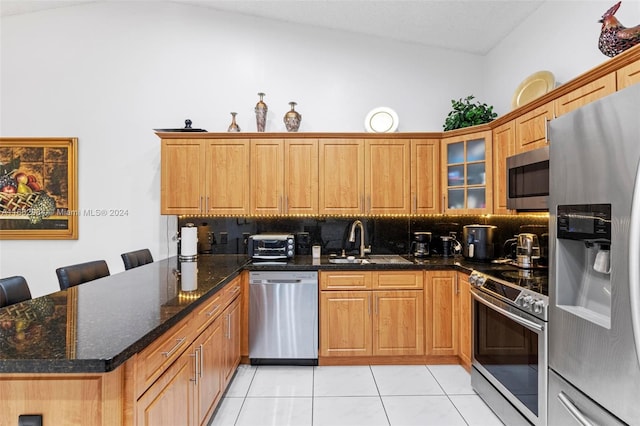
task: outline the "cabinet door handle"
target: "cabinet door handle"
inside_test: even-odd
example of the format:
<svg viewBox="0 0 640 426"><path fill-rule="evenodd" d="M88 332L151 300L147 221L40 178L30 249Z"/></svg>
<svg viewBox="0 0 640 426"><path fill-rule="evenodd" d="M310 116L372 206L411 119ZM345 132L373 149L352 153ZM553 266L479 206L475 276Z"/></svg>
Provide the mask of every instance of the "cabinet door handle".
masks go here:
<svg viewBox="0 0 640 426"><path fill-rule="evenodd" d="M212 316L219 310L221 305L216 305L212 310L206 313L206 316Z"/></svg>
<svg viewBox="0 0 640 426"><path fill-rule="evenodd" d="M199 347L200 356L199 357L199 377L202 377L203 375L203 367L204 369L203 360L204 356L203 355L203 349L204 349L202 344L200 344Z"/></svg>
<svg viewBox="0 0 640 426"><path fill-rule="evenodd" d="M169 358L181 345L186 339L187 338L180 338L176 339L176 344L168 351L162 352L162 356L163 355L167 358Z"/></svg>
<svg viewBox="0 0 640 426"><path fill-rule="evenodd" d="M283 200L281 195L279 196L278 197L278 213L282 213Z"/></svg>
<svg viewBox="0 0 640 426"><path fill-rule="evenodd" d="M231 340L231 324L232 318L231 314L227 314L227 336L226 336L228 340Z"/></svg>
<svg viewBox="0 0 640 426"><path fill-rule="evenodd" d="M412 211L413 213L417 213L417 195L415 194L413 194L412 201Z"/></svg>
<svg viewBox="0 0 640 426"><path fill-rule="evenodd" d="M189 380L193 382L197 385L198 383L198 366L199 362L198 358L198 351L197 347L194 351L194 353L189 355L189 356L194 358L194 378L190 378Z"/></svg>
<svg viewBox="0 0 640 426"><path fill-rule="evenodd" d="M206 197L205 208L205 212L208 212L209 208L209 196Z"/></svg>
<svg viewBox="0 0 640 426"><path fill-rule="evenodd" d="M375 301L374 310L374 314L377 315L378 315L378 311L379 305L378 307L379 302L379 298L378 296L374 296Z"/></svg>
<svg viewBox="0 0 640 426"><path fill-rule="evenodd" d="M445 212L446 210L446 196L447 195L443 194L442 199L442 210L440 211Z"/></svg>
<svg viewBox="0 0 640 426"><path fill-rule="evenodd" d="M550 120L545 117L545 124L544 122L545 128L545 144L547 144L550 142L548 138L549 121Z"/></svg>
<svg viewBox="0 0 640 426"><path fill-rule="evenodd" d="M368 295L368 314L371 318L371 295Z"/></svg>
<svg viewBox="0 0 640 426"><path fill-rule="evenodd" d="M201 213L203 211L202 208L203 201L203 197L201 195L199 198L199 205L198 209Z"/></svg>

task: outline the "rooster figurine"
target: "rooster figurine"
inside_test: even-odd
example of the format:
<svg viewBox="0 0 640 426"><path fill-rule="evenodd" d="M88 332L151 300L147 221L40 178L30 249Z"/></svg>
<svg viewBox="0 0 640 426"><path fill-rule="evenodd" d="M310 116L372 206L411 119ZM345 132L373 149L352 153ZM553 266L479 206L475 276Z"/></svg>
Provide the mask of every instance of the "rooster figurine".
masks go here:
<svg viewBox="0 0 640 426"><path fill-rule="evenodd" d="M621 1L619 1L604 14L601 19L602 27L598 45L601 52L609 57L613 57L622 52L640 43L640 25L631 28L627 28L620 23L614 15L620 6Z"/></svg>

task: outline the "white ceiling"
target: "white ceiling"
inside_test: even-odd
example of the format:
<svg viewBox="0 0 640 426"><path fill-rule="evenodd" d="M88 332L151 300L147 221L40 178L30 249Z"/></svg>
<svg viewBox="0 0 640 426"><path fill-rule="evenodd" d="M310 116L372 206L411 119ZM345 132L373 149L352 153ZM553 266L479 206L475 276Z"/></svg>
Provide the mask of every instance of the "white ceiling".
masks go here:
<svg viewBox="0 0 640 426"><path fill-rule="evenodd" d="M283 0L279 1L223 0L169 0L175 2L288 22L292 22L380 37L482 55L486 54L541 5L547 0L500 0L496 1L474 0L451 0L447 1L423 0ZM91 2L117 2L121 0L0 0L0 16L31 13L46 9L76 6ZM146 0L128 0L133 1L150 1Z"/></svg>

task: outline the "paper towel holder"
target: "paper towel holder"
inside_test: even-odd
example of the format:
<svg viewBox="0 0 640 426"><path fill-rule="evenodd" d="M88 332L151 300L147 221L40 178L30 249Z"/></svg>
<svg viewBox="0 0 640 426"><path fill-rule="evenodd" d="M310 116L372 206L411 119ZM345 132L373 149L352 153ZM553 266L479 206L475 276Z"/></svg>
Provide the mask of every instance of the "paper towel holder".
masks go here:
<svg viewBox="0 0 640 426"><path fill-rule="evenodd" d="M197 261L198 256L197 253L197 230L193 223L186 223L185 226L181 230L178 240L179 247L178 248L179 256L178 254L179 261ZM189 249L182 246L183 240L182 231L186 228L193 228L196 234L196 239L189 242L194 246Z"/></svg>

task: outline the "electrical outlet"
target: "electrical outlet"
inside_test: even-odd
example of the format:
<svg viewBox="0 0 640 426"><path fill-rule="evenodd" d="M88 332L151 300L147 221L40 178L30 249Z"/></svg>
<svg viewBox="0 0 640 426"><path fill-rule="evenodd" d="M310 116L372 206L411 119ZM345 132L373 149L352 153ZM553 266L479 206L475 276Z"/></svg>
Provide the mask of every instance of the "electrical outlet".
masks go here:
<svg viewBox="0 0 640 426"><path fill-rule="evenodd" d="M18 426L41 426L43 425L42 420L42 415L19 415L19 419Z"/></svg>
<svg viewBox="0 0 640 426"><path fill-rule="evenodd" d="M228 242L228 233L226 232L220 232L220 244L227 244Z"/></svg>

